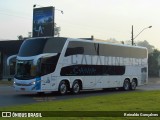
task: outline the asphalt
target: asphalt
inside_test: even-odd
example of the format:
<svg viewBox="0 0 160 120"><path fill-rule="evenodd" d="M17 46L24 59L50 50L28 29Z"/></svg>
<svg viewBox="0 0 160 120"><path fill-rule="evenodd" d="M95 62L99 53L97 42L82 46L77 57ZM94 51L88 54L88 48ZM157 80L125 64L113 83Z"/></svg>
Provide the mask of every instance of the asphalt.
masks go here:
<svg viewBox="0 0 160 120"><path fill-rule="evenodd" d="M83 91L79 94L77 95L73 95L70 93L64 96L59 95L57 92L52 93L48 93L40 95L36 94L36 93L18 92L14 91L13 87L11 86L7 86L8 85L4 86L0 86L0 107L13 106L17 105L30 104L40 102L51 101L62 100L76 98L82 98L90 96L106 95L113 94L119 94L127 92L133 92L131 91L113 90L114 89L104 90L93 90ZM148 84L143 86L137 87L136 91L160 90L160 78L151 78L153 79L149 79L149 83Z"/></svg>

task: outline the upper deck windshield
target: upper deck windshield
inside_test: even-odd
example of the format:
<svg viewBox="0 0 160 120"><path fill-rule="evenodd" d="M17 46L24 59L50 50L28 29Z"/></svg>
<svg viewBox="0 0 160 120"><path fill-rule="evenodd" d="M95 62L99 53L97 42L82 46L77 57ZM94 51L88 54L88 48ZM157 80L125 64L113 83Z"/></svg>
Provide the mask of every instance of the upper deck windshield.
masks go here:
<svg viewBox="0 0 160 120"><path fill-rule="evenodd" d="M25 41L23 43L20 48L18 55L18 56L22 57L26 57L33 56L45 53L61 53L61 52L66 40L66 38L54 37L56 38L32 38Z"/></svg>

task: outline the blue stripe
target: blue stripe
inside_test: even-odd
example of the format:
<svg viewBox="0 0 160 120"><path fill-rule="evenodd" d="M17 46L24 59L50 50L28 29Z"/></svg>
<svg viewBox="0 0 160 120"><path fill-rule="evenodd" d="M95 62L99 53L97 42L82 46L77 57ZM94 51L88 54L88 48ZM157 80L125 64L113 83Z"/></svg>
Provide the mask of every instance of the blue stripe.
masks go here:
<svg viewBox="0 0 160 120"><path fill-rule="evenodd" d="M36 90L40 90L41 88L41 77L37 77L39 78L36 78L36 87L35 85L36 89Z"/></svg>

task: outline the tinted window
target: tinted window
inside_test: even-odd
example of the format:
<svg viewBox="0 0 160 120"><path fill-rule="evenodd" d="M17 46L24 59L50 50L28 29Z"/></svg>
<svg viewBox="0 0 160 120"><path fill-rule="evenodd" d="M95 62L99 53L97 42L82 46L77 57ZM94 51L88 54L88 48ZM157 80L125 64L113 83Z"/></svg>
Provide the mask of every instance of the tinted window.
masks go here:
<svg viewBox="0 0 160 120"><path fill-rule="evenodd" d="M24 41L20 48L18 55L19 56L25 57L26 56L32 56L37 55L41 53L42 53L44 45L45 45L47 39L31 39Z"/></svg>
<svg viewBox="0 0 160 120"><path fill-rule="evenodd" d="M33 56L44 53L61 53L61 51L65 43L66 39L67 38L34 38L26 40L25 40L21 46L19 51L18 56L24 57L29 56Z"/></svg>
<svg viewBox="0 0 160 120"><path fill-rule="evenodd" d="M44 47L43 52L44 53L61 53L61 52L66 41L66 38L50 38L52 39L48 39Z"/></svg>
<svg viewBox="0 0 160 120"><path fill-rule="evenodd" d="M85 42L81 41L83 42L79 41L72 41L70 42L69 43L68 48L67 48L65 56L73 55L77 54L92 55L97 55L98 44L96 43ZM79 50L77 49L80 48Z"/></svg>
<svg viewBox="0 0 160 120"><path fill-rule="evenodd" d="M78 54L84 54L84 48L82 47L75 47L73 48L67 48L65 55L66 56L68 56Z"/></svg>
<svg viewBox="0 0 160 120"><path fill-rule="evenodd" d="M145 49L140 48L136 47L124 46L120 45L122 46L107 44L97 43L82 41L72 41L70 42L69 43L68 48L67 48L65 56L80 54L88 55L92 55L109 56L119 57L136 58L146 58L147 56L147 50ZM84 52L80 52L75 48L83 48L84 50Z"/></svg>
<svg viewBox="0 0 160 120"><path fill-rule="evenodd" d="M139 47L135 48L127 46L120 46L114 45L104 44L100 44L99 51L100 51L100 55L103 56L110 56L121 57L136 58L146 58L147 56L147 51L146 49L138 48Z"/></svg>
<svg viewBox="0 0 160 120"><path fill-rule="evenodd" d="M40 73L38 74L43 75L44 75L54 72L55 69L60 55L59 53L58 55L50 57L45 58L41 58L40 60L41 64L40 69Z"/></svg>
<svg viewBox="0 0 160 120"><path fill-rule="evenodd" d="M73 65L71 66L63 67L61 70L61 76L88 76L103 75L123 75L125 72L125 66L119 66L103 65Z"/></svg>

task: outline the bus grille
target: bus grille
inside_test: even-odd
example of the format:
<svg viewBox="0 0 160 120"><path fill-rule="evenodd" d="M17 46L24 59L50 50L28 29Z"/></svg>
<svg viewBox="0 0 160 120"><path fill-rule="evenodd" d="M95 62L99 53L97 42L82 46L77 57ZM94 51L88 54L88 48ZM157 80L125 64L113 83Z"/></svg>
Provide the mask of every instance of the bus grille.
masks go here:
<svg viewBox="0 0 160 120"><path fill-rule="evenodd" d="M17 86L31 86L31 84L26 84L16 83Z"/></svg>

